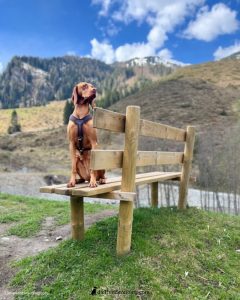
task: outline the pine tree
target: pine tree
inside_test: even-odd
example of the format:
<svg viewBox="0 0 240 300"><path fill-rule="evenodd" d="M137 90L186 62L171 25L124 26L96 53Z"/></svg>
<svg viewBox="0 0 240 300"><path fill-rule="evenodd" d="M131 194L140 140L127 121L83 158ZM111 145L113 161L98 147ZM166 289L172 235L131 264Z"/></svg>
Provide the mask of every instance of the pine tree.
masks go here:
<svg viewBox="0 0 240 300"><path fill-rule="evenodd" d="M64 109L63 116L63 121L64 125L68 124L69 118L73 111L74 107L72 101L68 101L67 99Z"/></svg>
<svg viewBox="0 0 240 300"><path fill-rule="evenodd" d="M20 132L21 130L21 126L18 122L18 116L16 110L14 110L12 111L11 120L11 124L8 129L8 133L11 134L16 132Z"/></svg>

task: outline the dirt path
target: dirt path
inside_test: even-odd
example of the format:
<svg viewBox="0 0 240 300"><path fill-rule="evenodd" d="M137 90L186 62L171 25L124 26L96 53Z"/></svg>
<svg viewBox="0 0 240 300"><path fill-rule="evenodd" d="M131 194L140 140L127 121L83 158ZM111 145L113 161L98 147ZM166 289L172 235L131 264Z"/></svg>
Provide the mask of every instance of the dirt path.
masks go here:
<svg viewBox="0 0 240 300"><path fill-rule="evenodd" d="M14 224L0 224L0 296L1 300L9 300L14 299L14 291L10 289L7 285L11 278L14 274L14 271L9 265L10 262L21 259L27 256L32 256L37 254L41 251L46 250L51 247L57 246L60 242L55 239L61 236L63 241L70 237L70 224L62 226L56 226L55 221L53 217L47 217L42 225L42 229L36 236L29 238L20 238L16 236L7 236L7 231ZM87 228L96 222L105 218L116 215L117 212L114 210L106 210L98 213L85 216L85 228Z"/></svg>

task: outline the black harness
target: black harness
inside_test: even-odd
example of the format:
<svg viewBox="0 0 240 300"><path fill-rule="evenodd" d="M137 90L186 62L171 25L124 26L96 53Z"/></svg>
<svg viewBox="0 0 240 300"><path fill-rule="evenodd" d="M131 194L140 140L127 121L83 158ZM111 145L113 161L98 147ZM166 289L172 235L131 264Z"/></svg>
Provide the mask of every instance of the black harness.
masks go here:
<svg viewBox="0 0 240 300"><path fill-rule="evenodd" d="M84 148L83 145L83 124L87 123L88 121L92 119L92 116L89 114L84 117L85 118L80 119L75 117L76 116L71 115L69 119L70 120L74 122L78 127L78 141L76 146L80 153L83 154L84 151L88 151L92 149L90 148Z"/></svg>

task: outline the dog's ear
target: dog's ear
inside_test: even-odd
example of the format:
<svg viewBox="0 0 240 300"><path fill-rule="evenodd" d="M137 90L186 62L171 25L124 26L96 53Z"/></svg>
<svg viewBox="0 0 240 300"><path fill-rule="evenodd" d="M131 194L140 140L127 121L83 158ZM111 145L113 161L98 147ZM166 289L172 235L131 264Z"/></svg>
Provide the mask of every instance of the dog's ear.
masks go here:
<svg viewBox="0 0 240 300"><path fill-rule="evenodd" d="M83 99L81 91L80 92L77 85L76 85L73 90L72 96L72 100L75 107L76 104L80 104L78 103Z"/></svg>
<svg viewBox="0 0 240 300"><path fill-rule="evenodd" d="M75 86L72 93L72 101L74 105L74 107L77 103L78 96L77 95L77 86Z"/></svg>

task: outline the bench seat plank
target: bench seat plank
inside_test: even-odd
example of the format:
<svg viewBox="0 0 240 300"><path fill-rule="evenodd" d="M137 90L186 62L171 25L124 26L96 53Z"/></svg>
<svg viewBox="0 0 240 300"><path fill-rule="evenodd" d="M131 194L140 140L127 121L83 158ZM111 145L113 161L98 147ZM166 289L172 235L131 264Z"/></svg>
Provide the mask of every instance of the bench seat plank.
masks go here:
<svg viewBox="0 0 240 300"><path fill-rule="evenodd" d="M58 185L41 187L39 192L48 193L54 193L63 195L67 195L71 196L72 195L88 197L94 196L100 194L105 194L117 190L121 188L121 176L107 179L107 183L99 186L95 188L90 188L89 183L85 182L85 183L78 184L74 187L68 189L66 184L62 184ZM136 185L146 184L149 183L168 180L179 180L181 173L179 172L152 172L148 173L136 174Z"/></svg>
<svg viewBox="0 0 240 300"><path fill-rule="evenodd" d="M99 194L110 192L121 188L121 181L116 181L118 182L108 183L103 185L99 185L99 186L95 188L91 188L87 187L88 188L78 189L72 190L72 195L76 195L80 196L89 197ZM159 174L158 175L142 177L143 178L136 178L136 182L135 180L136 185L146 184L149 183L168 180L179 178L180 178L181 174L181 172L159 172ZM149 173L144 173L147 174Z"/></svg>
<svg viewBox="0 0 240 300"><path fill-rule="evenodd" d="M81 189L89 186L89 184L88 182L84 182L86 183L76 184L76 186L71 188L67 188L67 184L63 184L53 185L48 186L40 187L40 192L45 193L54 193L64 195L72 195L72 192L70 191L77 189ZM107 184L110 183L121 181L121 176L119 176L117 177L108 178L107 180ZM146 177L146 172L142 174L137 174L136 178L139 178ZM160 173L158 172L149 172L151 173L147 173L150 176L158 175Z"/></svg>

